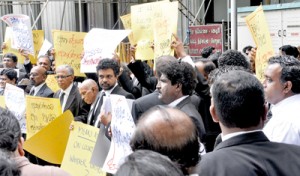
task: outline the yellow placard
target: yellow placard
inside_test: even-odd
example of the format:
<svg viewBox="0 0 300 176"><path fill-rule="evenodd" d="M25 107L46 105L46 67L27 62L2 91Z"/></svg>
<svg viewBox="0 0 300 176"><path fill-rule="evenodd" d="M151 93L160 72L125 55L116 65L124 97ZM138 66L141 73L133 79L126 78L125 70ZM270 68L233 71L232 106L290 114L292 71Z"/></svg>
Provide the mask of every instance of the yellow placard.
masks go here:
<svg viewBox="0 0 300 176"><path fill-rule="evenodd" d="M85 73L80 73L80 67L81 55L83 52L83 44L86 33L81 32L77 32L61 31L55 30L53 31L52 32L53 36L53 40L55 51L55 61L56 67L66 64L70 65L74 70L75 76L78 76L85 77Z"/></svg>
<svg viewBox="0 0 300 176"><path fill-rule="evenodd" d="M42 30L33 30L32 32L33 36L34 50L35 53L33 61L31 58L31 63L36 64L36 62L38 58L37 59L40 50L43 44L44 40L44 31Z"/></svg>
<svg viewBox="0 0 300 176"><path fill-rule="evenodd" d="M154 36L154 57L155 59L159 57L159 56L168 55L174 55L174 51L171 47L172 40L173 38L173 34L177 34L178 9L178 1L173 2L161 4L160 8L157 8L157 10L156 14L162 14L156 18L153 22ZM164 9L169 9L167 10Z"/></svg>
<svg viewBox="0 0 300 176"><path fill-rule="evenodd" d="M73 122L72 125L73 125L73 129L70 134L68 144L66 150L61 167L63 169L70 173L72 175L79 175L92 176L101 175L105 176L107 174L101 170L101 168L94 165L90 163L90 162L95 145L99 131L99 129L89 125L84 124L80 122Z"/></svg>
<svg viewBox="0 0 300 176"><path fill-rule="evenodd" d="M0 96L0 107L5 108L6 108L5 99L5 97L4 96Z"/></svg>
<svg viewBox="0 0 300 176"><path fill-rule="evenodd" d="M262 5L260 5L257 9L246 17L245 20L253 38L255 42L257 49L255 64L256 66L256 75L258 79L263 80L264 78L264 71L267 65L267 63L268 59L272 56L274 56L274 50L272 45L272 41L270 35L268 27L263 10Z"/></svg>
<svg viewBox="0 0 300 176"><path fill-rule="evenodd" d="M161 10L160 5L164 3L168 3L168 1L157 1L159 2L146 3L144 4L131 6L131 23L132 31L134 39L137 44L136 57L137 60L150 60L154 59L154 53L151 47L153 43L154 38L153 25L154 20L160 17L161 15L161 11L156 10L160 8ZM167 9L169 8L165 9L163 10L169 10Z"/></svg>
<svg viewBox="0 0 300 176"><path fill-rule="evenodd" d="M48 98L32 96L26 96L26 117L27 135L27 139L31 138L31 137L51 122L57 117L62 114L62 112L59 99L55 98Z"/></svg>
<svg viewBox="0 0 300 176"><path fill-rule="evenodd" d="M69 128L71 123L74 119L72 114L70 110L68 110L54 120L48 125L29 139L25 141L24 146L23 146L25 150L42 159L51 163L57 164L61 164L62 162L65 151L67 144L70 132Z"/></svg>
<svg viewBox="0 0 300 176"><path fill-rule="evenodd" d="M46 81L45 81L48 87L54 92L56 92L60 89L57 83L57 80L55 79L55 75L48 75Z"/></svg>
<svg viewBox="0 0 300 176"><path fill-rule="evenodd" d="M125 29L130 30L131 30L131 14L128 14L120 17L122 22ZM134 45L135 43L133 36L133 35L132 31L128 36L129 41L131 45Z"/></svg>

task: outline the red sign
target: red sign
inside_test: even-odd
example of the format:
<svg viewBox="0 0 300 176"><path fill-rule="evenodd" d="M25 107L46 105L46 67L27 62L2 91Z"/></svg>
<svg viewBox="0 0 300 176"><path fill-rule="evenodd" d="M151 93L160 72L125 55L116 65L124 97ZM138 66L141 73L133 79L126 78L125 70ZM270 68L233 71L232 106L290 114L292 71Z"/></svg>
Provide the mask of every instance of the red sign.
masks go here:
<svg viewBox="0 0 300 176"><path fill-rule="evenodd" d="M210 25L190 26L189 28L191 33L190 34L189 53L189 55L194 56L201 56L202 49L206 47L211 46L215 48L215 52L219 52L218 51L222 52L222 32L223 34L222 25L220 24L216 24L214 25Z"/></svg>

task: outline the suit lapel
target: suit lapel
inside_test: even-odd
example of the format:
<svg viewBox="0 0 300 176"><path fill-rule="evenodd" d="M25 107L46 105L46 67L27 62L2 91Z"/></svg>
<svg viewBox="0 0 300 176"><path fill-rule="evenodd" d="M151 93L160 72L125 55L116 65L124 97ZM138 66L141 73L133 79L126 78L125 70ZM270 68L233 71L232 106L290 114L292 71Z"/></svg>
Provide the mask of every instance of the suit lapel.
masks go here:
<svg viewBox="0 0 300 176"><path fill-rule="evenodd" d="M75 92L76 87L73 83L72 88L69 95L67 100L63 111L66 111L66 109L69 109L71 105L74 100L76 92L76 90Z"/></svg>

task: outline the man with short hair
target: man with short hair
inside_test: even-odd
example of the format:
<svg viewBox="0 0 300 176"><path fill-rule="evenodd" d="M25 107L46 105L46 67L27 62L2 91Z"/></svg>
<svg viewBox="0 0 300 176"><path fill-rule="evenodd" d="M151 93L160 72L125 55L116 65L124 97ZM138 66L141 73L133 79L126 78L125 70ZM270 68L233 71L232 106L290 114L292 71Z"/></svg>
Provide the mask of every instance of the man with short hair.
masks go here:
<svg viewBox="0 0 300 176"><path fill-rule="evenodd" d="M192 119L185 113L177 109L168 107L160 106L154 106L143 114L138 122L134 133L131 139L130 144L133 151L144 149L154 151L169 157L182 171L185 175L192 174L192 170L194 166L196 166L200 158L199 150L200 146L198 135L198 131L196 126Z"/></svg>
<svg viewBox="0 0 300 176"><path fill-rule="evenodd" d="M50 71L51 69L51 61L49 57L50 56L44 55L42 55L38 57L37 65L40 66L44 67L47 70L45 71ZM30 73L31 69L33 68L32 64L29 59L29 58L25 60L24 66L26 70L26 72Z"/></svg>
<svg viewBox="0 0 300 176"><path fill-rule="evenodd" d="M162 67L156 70L158 77L157 89L159 93L158 98L165 104L171 107L175 107L181 110L186 113L190 116L194 122L197 128L199 136L201 141L205 141L205 137L206 133L202 119L201 115L200 115L195 106L192 102L191 97L196 85L196 74L193 68L189 63L183 62L179 62L174 59L172 59ZM172 57L171 55L167 57Z"/></svg>
<svg viewBox="0 0 300 176"><path fill-rule="evenodd" d="M72 112L73 116L78 116L79 114L80 109L81 105L81 97L78 89L76 85L73 83L74 79L74 71L72 67L68 65L61 65L56 68L56 75L55 77L60 88L54 95L53 97L55 98L59 98L61 103L63 113L67 110L69 110Z"/></svg>
<svg viewBox="0 0 300 176"><path fill-rule="evenodd" d="M19 70L19 74L18 77L17 82L21 81L24 78L28 78L26 73L24 69L21 69L17 68L18 59L16 55L12 53L6 53L3 57L2 61L3 65L4 68L8 68L17 69Z"/></svg>
<svg viewBox="0 0 300 176"><path fill-rule="evenodd" d="M97 103L98 106L93 108L96 108L95 114L100 114L100 110L103 103L103 97L106 96L110 96L110 94L114 94L121 95L125 96L125 98L134 99L134 96L126 91L121 87L118 84L118 79L120 72L120 67L117 61L113 59L106 58L101 60L100 61L96 68L97 71L99 84L102 89L100 97ZM91 125L98 126L99 126L99 123L97 123L101 120L96 118L98 117L94 117L94 119L91 119ZM103 124L106 126L109 124Z"/></svg>
<svg viewBox="0 0 300 176"><path fill-rule="evenodd" d="M223 52L219 58L218 61L218 67L229 66L240 66L250 70L251 68L250 64L250 60L244 55L239 51L233 50L228 50L224 52Z"/></svg>
<svg viewBox="0 0 300 176"><path fill-rule="evenodd" d="M69 174L63 170L57 167L49 166L43 166L35 165L29 162L27 158L24 155L23 144L24 140L21 136L21 130L18 121L14 115L11 112L0 107L0 132L1 130L0 137L0 149L8 153L13 160L14 160L17 165L17 166L21 171L21 176L28 176L26 175L35 176L54 176L52 175L59 176L69 176Z"/></svg>
<svg viewBox="0 0 300 176"><path fill-rule="evenodd" d="M197 170L199 175L212 176L236 176L247 175L251 176L260 175L298 175L300 171L300 150L299 146L270 142L261 130L263 127L267 112L267 107L265 103L264 90L262 85L258 79L252 74L244 71L231 71L218 77L211 87L212 103L210 108L211 114L215 122L219 123L222 131L222 142L217 145L213 152L208 153L202 157L201 161Z"/></svg>
<svg viewBox="0 0 300 176"><path fill-rule="evenodd" d="M293 144L300 146L300 118L299 114L300 100L300 61L292 56L274 56L269 59L267 67L265 71L265 79L263 83L266 96L266 101L272 105L271 107L272 117L265 126L263 130L267 137L272 141Z"/></svg>
<svg viewBox="0 0 300 176"><path fill-rule="evenodd" d="M30 79L33 84L33 86L30 91L29 94L29 95L34 96L45 97L52 98L54 93L47 85L45 81L46 81L47 77L47 72L45 68L41 66L36 66L32 68L30 72Z"/></svg>
<svg viewBox="0 0 300 176"><path fill-rule="evenodd" d="M17 73L14 69L10 68L7 68L0 71L0 95L4 95L4 92L6 84L7 83L14 85L16 85L17 79Z"/></svg>
<svg viewBox="0 0 300 176"><path fill-rule="evenodd" d="M92 120L92 119L96 119L93 116L97 117L100 114L95 114L97 102L100 97L100 95L97 83L94 80L90 79L85 79L79 86L79 92L83 101L88 105L90 106L90 110L88 114L77 116L75 117L75 121L80 121L87 124L91 125L93 123Z"/></svg>

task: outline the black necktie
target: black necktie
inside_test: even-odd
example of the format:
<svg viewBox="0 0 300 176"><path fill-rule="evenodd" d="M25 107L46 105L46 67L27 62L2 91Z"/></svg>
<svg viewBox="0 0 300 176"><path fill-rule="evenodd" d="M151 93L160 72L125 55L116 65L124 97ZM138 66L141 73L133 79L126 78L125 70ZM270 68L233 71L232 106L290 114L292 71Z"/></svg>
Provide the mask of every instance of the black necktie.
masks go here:
<svg viewBox="0 0 300 176"><path fill-rule="evenodd" d="M29 95L35 96L34 95L34 91L35 93L34 88L30 91Z"/></svg>
<svg viewBox="0 0 300 176"><path fill-rule="evenodd" d="M63 106L64 98L65 94L63 91L60 97L60 102L62 108Z"/></svg>

